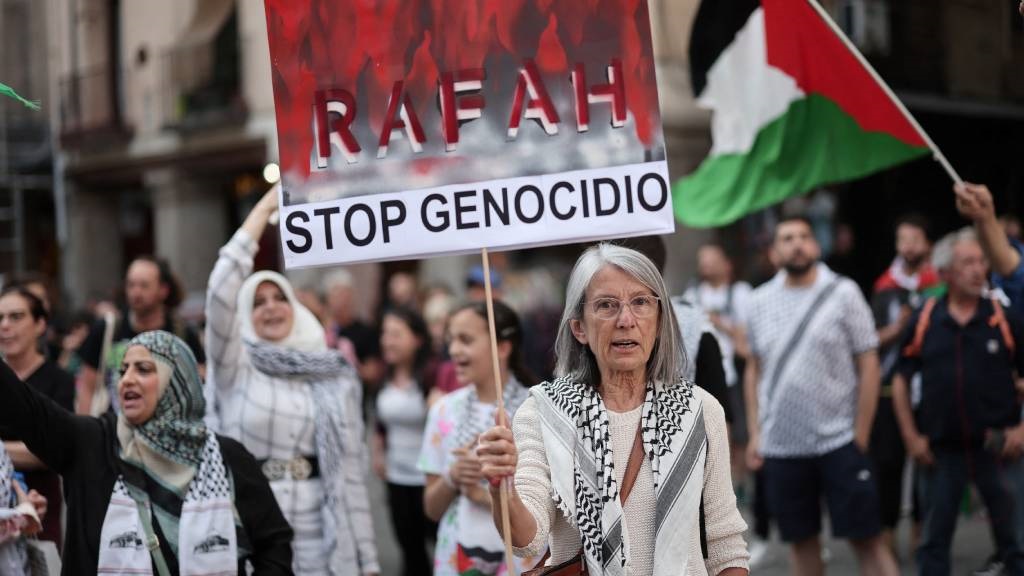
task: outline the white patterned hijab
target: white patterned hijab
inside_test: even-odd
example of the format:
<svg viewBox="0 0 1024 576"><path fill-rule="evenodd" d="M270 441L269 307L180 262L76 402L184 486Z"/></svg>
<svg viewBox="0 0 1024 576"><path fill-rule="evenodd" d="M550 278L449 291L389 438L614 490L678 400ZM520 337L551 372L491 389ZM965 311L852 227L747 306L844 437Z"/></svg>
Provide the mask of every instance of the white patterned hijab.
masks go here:
<svg viewBox="0 0 1024 576"><path fill-rule="evenodd" d="M141 425L131 425L121 414L118 418L117 431L122 459L139 467L150 476L178 492L183 494L199 467L207 437L207 430L203 418L205 411L205 400L195 358L187 344L175 335L164 331L150 331L138 335L129 342L128 346L142 346L149 351L155 362L160 383L160 396L153 416Z"/></svg>
<svg viewBox="0 0 1024 576"><path fill-rule="evenodd" d="M132 425L122 415L118 417L117 432L123 466L114 487L101 530L98 574L146 574L151 567L149 550L139 545L144 531L132 490L148 495L153 517L163 532L163 538L173 551L183 576L196 576L204 574L234 574L237 569L237 542L233 490L217 439L204 423L205 400L195 358L187 344L176 336L164 331L150 331L137 335L127 346L142 346L152 354L160 381L160 396L153 416L142 424ZM166 504L172 500L181 502L180 509ZM140 473L157 482L151 486ZM167 497L154 498L153 493L164 493Z"/></svg>
<svg viewBox="0 0 1024 576"><path fill-rule="evenodd" d="M293 326L290 334L281 341L266 343L303 352L319 352L327 349L323 326L312 312L298 301L290 282L281 274L271 271L259 271L250 275L243 283L238 293L237 306L241 338L248 343L264 341L257 336L252 322L255 294L258 287L265 282L271 282L278 287L287 299L293 310Z"/></svg>
<svg viewBox="0 0 1024 576"><path fill-rule="evenodd" d="M361 416L346 413L344 396L352 387L359 388L361 384L355 371L337 351L328 349L323 327L313 314L297 300L288 279L275 272L261 271L249 276L240 289L237 301L242 340L254 368L269 377L301 381L309 385L316 401L314 407L315 444L324 483L322 517L324 524L323 548L332 576L342 574L347 559L356 555L346 512L353 503L345 503L341 482L343 478L342 464L344 451L355 449L344 444L343 432L352 420ZM273 342L261 339L256 335L252 322L252 314L256 289L262 282L274 282L292 305L294 319L291 333L281 341Z"/></svg>

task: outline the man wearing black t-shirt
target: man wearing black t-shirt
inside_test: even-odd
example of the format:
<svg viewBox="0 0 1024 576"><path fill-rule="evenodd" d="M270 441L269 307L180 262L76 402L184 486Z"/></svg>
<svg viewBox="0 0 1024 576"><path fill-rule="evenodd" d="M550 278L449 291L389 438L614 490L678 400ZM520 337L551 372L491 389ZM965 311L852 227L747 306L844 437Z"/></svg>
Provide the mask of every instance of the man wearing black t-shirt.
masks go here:
<svg viewBox="0 0 1024 576"><path fill-rule="evenodd" d="M205 356L197 332L174 315L174 310L181 301L181 292L166 262L157 258L145 256L135 259L128 267L125 280L125 294L128 308L126 314L116 322L110 347L105 358L101 358L103 351L106 322L101 320L94 324L88 336L78 352L83 362L79 375L76 413L88 415L97 385L103 385L113 392L127 343L139 333L154 330L163 330L174 334L185 341L196 357L202 375L204 371ZM104 383L96 383L101 367L104 368ZM117 395L111 392L112 401Z"/></svg>

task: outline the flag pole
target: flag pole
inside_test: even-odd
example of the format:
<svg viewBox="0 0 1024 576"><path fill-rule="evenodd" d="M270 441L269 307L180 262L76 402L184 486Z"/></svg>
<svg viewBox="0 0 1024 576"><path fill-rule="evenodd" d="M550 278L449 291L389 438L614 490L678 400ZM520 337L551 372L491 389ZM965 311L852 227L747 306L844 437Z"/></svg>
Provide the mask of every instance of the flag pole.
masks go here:
<svg viewBox="0 0 1024 576"><path fill-rule="evenodd" d="M956 184L962 184L963 181L946 157L931 138L890 87L863 55L860 51L827 12L821 4L815 0L807 0L808 4L812 7L867 71L904 116L912 125L931 150L934 158L942 167Z"/></svg>
<svg viewBox="0 0 1024 576"><path fill-rule="evenodd" d="M490 340L492 366L497 408L498 413L503 413L505 409L503 395L494 312L489 256L488 250L485 246L481 251L488 325ZM508 478L500 484L499 496L506 567L507 574L516 575L512 550L509 508L509 489Z"/></svg>

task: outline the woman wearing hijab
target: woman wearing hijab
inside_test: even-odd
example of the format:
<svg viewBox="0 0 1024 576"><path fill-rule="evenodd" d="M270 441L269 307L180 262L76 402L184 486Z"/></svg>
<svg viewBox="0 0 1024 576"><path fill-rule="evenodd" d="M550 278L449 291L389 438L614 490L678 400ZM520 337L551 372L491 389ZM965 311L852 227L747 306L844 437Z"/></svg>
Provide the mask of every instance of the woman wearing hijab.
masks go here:
<svg viewBox="0 0 1024 576"><path fill-rule="evenodd" d="M282 275L268 271L252 272L259 241L271 213L277 208L277 187L260 199L238 231L222 249L208 283L206 342L222 432L242 442L257 457L286 518L294 529L294 571L303 575L343 576L379 573L366 481L368 461L361 410L361 387L354 370L337 351L327 349L323 327L310 311L297 302L290 284Z"/></svg>
<svg viewBox="0 0 1024 576"><path fill-rule="evenodd" d="M239 574L278 575L291 574L291 531L253 457L236 441L213 434L203 422L205 402L194 356L184 342L168 332L156 331L139 334L128 344L117 389L122 413L95 418L70 414L21 381L5 363L0 363L0 434L13 430L48 467L63 476L67 495L67 531L63 561L63 574L156 574L160 576L215 574Z"/></svg>

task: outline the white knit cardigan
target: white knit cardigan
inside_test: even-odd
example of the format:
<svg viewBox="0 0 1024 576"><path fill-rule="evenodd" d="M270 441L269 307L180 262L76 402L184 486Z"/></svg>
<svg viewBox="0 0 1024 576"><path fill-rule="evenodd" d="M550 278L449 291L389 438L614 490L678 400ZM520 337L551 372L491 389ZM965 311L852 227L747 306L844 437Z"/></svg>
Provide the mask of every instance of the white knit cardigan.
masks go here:
<svg viewBox="0 0 1024 576"><path fill-rule="evenodd" d="M712 396L695 386L694 393L702 395L708 449L703 488L708 557L705 561L700 548L699 518L695 515L692 521L689 562L682 574L715 576L729 567L748 568L749 555L742 535L747 527L737 508L731 478L727 430L722 407ZM515 488L520 498L536 521L537 532L532 542L525 547L514 549L518 556L538 555L546 542L551 550L550 565L569 560L581 549L580 533L557 509L551 495L550 469L547 460L536 403L532 397L524 402L515 415L512 428L519 457L515 478ZM639 576L653 573L654 542L653 519L657 516L651 462L645 459L623 512L631 539L627 542L633 562L628 574ZM627 413L608 412L615 472L618 482L622 480L642 410L638 408Z"/></svg>

